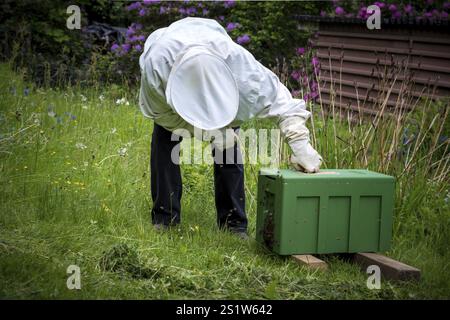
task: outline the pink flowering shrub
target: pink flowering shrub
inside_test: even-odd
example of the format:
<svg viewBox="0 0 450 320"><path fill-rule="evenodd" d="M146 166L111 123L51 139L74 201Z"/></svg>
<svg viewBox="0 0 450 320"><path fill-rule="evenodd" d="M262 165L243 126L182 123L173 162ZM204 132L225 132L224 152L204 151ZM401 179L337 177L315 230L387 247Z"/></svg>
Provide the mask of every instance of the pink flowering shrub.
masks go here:
<svg viewBox="0 0 450 320"><path fill-rule="evenodd" d="M371 5L376 5L380 8L382 18L394 19L411 18L417 21L421 21L425 20L429 21L448 20L448 12L450 9L450 2L446 1L423 0L417 1L418 0L395 1L391 0L385 1L361 1L361 2L337 0L332 0L332 6L329 10L321 12L321 16L330 16L366 19L369 15L366 8Z"/></svg>

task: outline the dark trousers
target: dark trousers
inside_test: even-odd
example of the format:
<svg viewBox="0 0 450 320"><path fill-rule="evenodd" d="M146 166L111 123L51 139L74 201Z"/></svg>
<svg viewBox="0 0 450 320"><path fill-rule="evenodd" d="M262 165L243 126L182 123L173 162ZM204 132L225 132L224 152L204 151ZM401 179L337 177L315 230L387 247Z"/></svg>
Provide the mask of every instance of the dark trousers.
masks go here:
<svg viewBox="0 0 450 320"><path fill-rule="evenodd" d="M179 164L179 152L181 137L176 141L171 140L173 133L154 123L151 147L151 192L153 203L153 208L151 214L153 224L175 225L180 223L182 184L181 174ZM218 226L236 232L247 231L247 219L245 211L244 170L241 159L240 147L235 143L233 157L230 152L213 149L214 167L215 202L217 213L217 220ZM173 160L172 152L176 155Z"/></svg>

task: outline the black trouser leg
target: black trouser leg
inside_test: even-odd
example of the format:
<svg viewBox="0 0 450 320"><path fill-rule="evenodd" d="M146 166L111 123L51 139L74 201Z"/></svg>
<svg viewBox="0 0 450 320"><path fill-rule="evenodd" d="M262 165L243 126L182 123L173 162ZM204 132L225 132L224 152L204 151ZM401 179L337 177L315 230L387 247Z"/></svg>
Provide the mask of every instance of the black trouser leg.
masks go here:
<svg viewBox="0 0 450 320"><path fill-rule="evenodd" d="M233 148L222 152L215 148L213 149L214 165L215 199L217 213L217 222L220 227L230 229L231 231L244 232L247 230L247 219L245 211L244 171L241 152L237 143Z"/></svg>
<svg viewBox="0 0 450 320"><path fill-rule="evenodd" d="M165 129L155 123L152 136L151 149L151 192L153 203L153 208L151 214L153 224L174 225L180 223L180 217L182 188L181 174L179 164L179 153L181 137L178 141L171 141L172 132Z"/></svg>

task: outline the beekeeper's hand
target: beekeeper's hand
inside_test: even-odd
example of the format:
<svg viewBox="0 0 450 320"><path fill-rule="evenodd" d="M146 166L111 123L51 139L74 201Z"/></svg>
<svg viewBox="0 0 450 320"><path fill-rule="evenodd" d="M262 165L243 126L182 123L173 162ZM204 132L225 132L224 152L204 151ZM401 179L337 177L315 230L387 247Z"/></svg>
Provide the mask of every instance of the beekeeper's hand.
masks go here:
<svg viewBox="0 0 450 320"><path fill-rule="evenodd" d="M291 163L296 170L303 171L310 173L314 173L319 172L319 169L323 160L319 154L311 145L308 140L300 140L289 143L293 153L291 157Z"/></svg>
<svg viewBox="0 0 450 320"><path fill-rule="evenodd" d="M309 142L309 131L305 125L306 119L300 116L290 116L280 120L279 126L282 134L291 148L293 153L291 158L291 162L295 169L311 173L318 172L322 161L322 158Z"/></svg>

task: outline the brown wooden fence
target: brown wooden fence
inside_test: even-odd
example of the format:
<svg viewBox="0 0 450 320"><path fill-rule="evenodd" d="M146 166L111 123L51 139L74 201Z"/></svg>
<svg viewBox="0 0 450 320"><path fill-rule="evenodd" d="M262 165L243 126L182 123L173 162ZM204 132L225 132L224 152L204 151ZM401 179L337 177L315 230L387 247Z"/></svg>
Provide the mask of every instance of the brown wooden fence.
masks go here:
<svg viewBox="0 0 450 320"><path fill-rule="evenodd" d="M380 30L369 30L361 20L349 19L327 19L312 17L304 17L300 20L316 21L319 25L318 34L313 42L320 62L320 70L319 83L321 100L324 105L332 105L349 110L371 114L375 114L379 109L385 107L387 112L399 104L408 109L422 97L429 97L436 99L450 96L450 29L448 24L425 23L421 24L398 21L383 23Z"/></svg>

